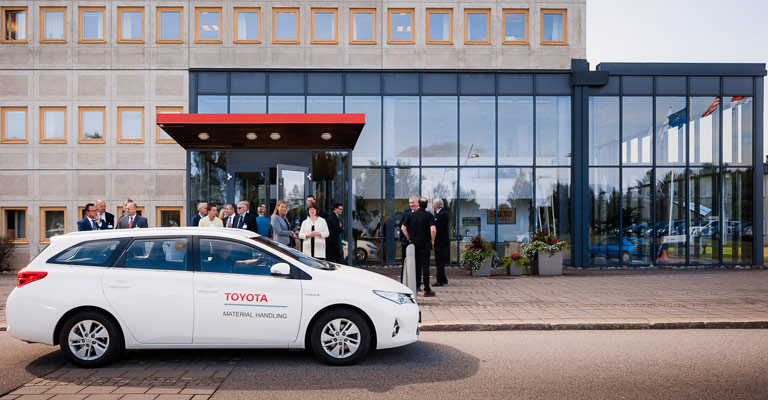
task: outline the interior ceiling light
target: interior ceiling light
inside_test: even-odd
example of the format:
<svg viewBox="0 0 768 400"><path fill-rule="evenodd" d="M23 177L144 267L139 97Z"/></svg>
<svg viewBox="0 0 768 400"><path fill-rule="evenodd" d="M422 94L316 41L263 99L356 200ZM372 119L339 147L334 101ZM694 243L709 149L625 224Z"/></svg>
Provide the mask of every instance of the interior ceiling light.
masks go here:
<svg viewBox="0 0 768 400"><path fill-rule="evenodd" d="M202 140L208 140L210 137L208 133L204 132L200 132L198 135L199 139Z"/></svg>
<svg viewBox="0 0 768 400"><path fill-rule="evenodd" d="M251 141L257 139L257 134L254 132L249 132L246 134L246 138Z"/></svg>
<svg viewBox="0 0 768 400"><path fill-rule="evenodd" d="M273 140L279 140L281 138L281 134L278 132L273 132L270 134L270 138Z"/></svg>
<svg viewBox="0 0 768 400"><path fill-rule="evenodd" d="M321 134L320 138L327 141L332 139L332 134L328 132L325 132Z"/></svg>

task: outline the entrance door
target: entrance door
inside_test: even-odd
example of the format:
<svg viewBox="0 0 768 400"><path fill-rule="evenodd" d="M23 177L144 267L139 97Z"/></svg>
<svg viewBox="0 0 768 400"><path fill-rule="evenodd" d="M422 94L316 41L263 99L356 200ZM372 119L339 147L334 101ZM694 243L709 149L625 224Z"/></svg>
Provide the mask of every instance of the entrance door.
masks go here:
<svg viewBox="0 0 768 400"><path fill-rule="evenodd" d="M277 198L286 202L289 206L288 215L294 226L294 230L298 230L300 218L305 206L305 200L308 193L307 182L307 178L308 168L297 166L278 164L277 166L278 182L278 189Z"/></svg>
<svg viewBox="0 0 768 400"><path fill-rule="evenodd" d="M243 171L243 172L233 172L233 196L229 197L235 202L246 199L250 201L252 206L250 211L255 214L258 206L263 205L267 206L267 216L271 210L269 206L268 179L268 175L266 171Z"/></svg>

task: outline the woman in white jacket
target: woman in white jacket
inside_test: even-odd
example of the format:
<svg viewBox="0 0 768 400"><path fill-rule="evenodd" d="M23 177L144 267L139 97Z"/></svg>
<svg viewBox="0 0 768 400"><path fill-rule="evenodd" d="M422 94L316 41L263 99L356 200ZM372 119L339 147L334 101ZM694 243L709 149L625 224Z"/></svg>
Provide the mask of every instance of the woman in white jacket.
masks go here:
<svg viewBox="0 0 768 400"><path fill-rule="evenodd" d="M305 254L315 258L325 259L326 255L325 246L325 240L330 234L326 221L321 217L319 217L315 205L310 205L307 209L307 219L302 222L299 234L299 238L303 240L302 251Z"/></svg>

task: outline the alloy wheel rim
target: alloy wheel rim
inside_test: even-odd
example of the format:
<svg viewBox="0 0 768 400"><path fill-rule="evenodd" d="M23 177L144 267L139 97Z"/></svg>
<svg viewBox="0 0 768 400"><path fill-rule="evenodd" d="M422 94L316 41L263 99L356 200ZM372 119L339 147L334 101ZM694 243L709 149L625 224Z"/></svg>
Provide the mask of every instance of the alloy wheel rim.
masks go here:
<svg viewBox="0 0 768 400"><path fill-rule="evenodd" d="M338 359L343 359L351 356L356 353L360 345L361 335L358 327L350 320L343 318L338 318L332 320L325 325L322 331L320 340L323 350L332 357Z"/></svg>
<svg viewBox="0 0 768 400"><path fill-rule="evenodd" d="M97 321L93 320L82 320L73 326L70 331L68 337L68 343L70 351L79 359L88 361L97 359L103 356L109 347L110 341L109 333L104 325Z"/></svg>

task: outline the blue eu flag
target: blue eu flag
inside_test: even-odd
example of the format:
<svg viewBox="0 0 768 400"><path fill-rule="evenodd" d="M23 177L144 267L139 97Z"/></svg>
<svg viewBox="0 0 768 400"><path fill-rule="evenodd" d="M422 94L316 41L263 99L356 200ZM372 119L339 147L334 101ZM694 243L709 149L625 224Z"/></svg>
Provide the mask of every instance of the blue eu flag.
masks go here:
<svg viewBox="0 0 768 400"><path fill-rule="evenodd" d="M687 116L686 109L684 108L667 116L669 122L669 127L679 127L685 125L687 122Z"/></svg>

